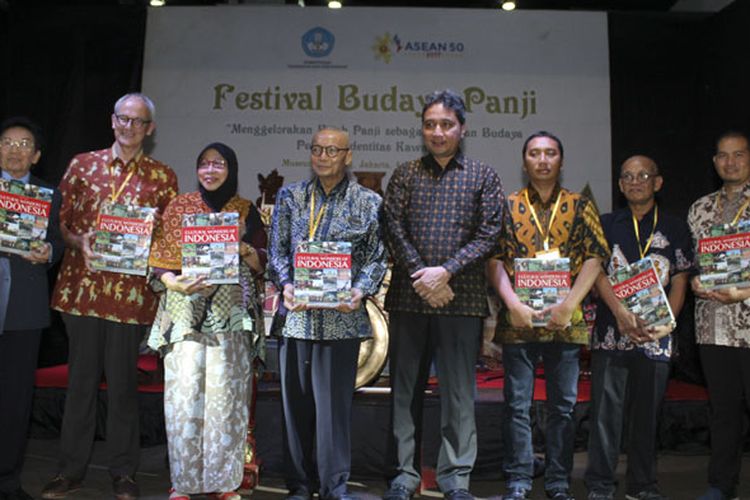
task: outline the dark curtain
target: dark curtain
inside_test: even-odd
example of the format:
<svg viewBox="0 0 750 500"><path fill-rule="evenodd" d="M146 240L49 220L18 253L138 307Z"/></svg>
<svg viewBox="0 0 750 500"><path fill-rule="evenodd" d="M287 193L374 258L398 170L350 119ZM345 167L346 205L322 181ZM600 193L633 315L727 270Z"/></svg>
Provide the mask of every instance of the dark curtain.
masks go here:
<svg viewBox="0 0 750 500"><path fill-rule="evenodd" d="M114 102L123 94L140 89L145 29L146 11L144 7L91 6L85 7L24 7L20 5L0 12L0 49L2 73L0 79L0 118L24 114L43 126L46 138L40 163L34 169L35 174L56 184L61 178L70 159L78 152L108 147L113 141L110 118ZM48 366L63 363L67 360L67 340L59 313L53 313L52 326L44 332L40 349L39 366ZM58 271L56 267L48 273L53 282Z"/></svg>

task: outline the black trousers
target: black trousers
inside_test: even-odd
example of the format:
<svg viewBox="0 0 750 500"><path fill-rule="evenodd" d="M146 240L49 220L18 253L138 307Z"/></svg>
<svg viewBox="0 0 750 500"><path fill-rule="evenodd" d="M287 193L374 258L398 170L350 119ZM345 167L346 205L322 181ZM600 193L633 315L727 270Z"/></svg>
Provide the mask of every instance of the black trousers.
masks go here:
<svg viewBox="0 0 750 500"><path fill-rule="evenodd" d="M735 496L740 474L742 455L742 448L745 441L743 434L747 427L747 416L750 409L750 348L740 348L711 345L700 345L699 350L708 391L711 410L710 430L711 434L711 454L708 471L708 481L710 485L719 489L729 497Z"/></svg>
<svg viewBox="0 0 750 500"><path fill-rule="evenodd" d="M311 494L316 488L316 478L319 482L319 496L324 500L337 498L346 493L346 483L350 476L351 458L351 411L361 339L316 341L282 338L279 349L283 411L285 478L288 488L292 491L302 488ZM316 452L313 460L313 448Z"/></svg>
<svg viewBox="0 0 750 500"><path fill-rule="evenodd" d="M85 475L95 435L97 403L100 382L104 373L107 385L106 446L109 470L112 476L133 475L138 468L140 443L137 389L137 362L140 342L145 331L145 326L118 323L97 318L63 314L69 340L69 379L61 435L59 472L72 479L81 480Z"/></svg>
<svg viewBox="0 0 750 500"><path fill-rule="evenodd" d="M429 315L394 311L390 313L390 326L389 365L391 385L391 434L389 438L387 473L391 482L415 492L421 481L421 459L420 455L424 393L433 356L437 365L441 411L441 442L437 467L437 482L442 492L469 487L469 479L477 453L477 442L474 403L476 379L475 370L481 339L481 317Z"/></svg>
<svg viewBox="0 0 750 500"><path fill-rule="evenodd" d="M669 373L669 363L651 360L639 352L617 353L596 350L592 352L591 379L592 383L591 394L590 430L588 449L588 463L584 478L589 492L614 494L616 488L615 475L622 441L623 419L626 423L628 440L626 446L627 456L626 493L634 495L642 491L651 491L657 488L656 459L656 438L659 413L667 385Z"/></svg>
<svg viewBox="0 0 750 500"><path fill-rule="evenodd" d="M20 478L23 462L34 389L34 380L41 334L41 330L30 330L12 331L6 330L0 337L0 494L13 492L21 487Z"/></svg>

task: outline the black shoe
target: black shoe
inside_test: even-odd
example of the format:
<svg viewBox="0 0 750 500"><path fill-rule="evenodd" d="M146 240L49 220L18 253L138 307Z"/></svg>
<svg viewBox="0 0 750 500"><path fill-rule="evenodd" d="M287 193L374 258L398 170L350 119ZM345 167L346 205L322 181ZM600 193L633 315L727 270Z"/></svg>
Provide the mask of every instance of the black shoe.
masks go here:
<svg viewBox="0 0 750 500"><path fill-rule="evenodd" d="M388 489L384 494L382 498L384 500L410 500L413 494L409 489L402 485L394 483L392 483Z"/></svg>
<svg viewBox="0 0 750 500"><path fill-rule="evenodd" d="M41 495L41 499L61 499L66 497L69 493L73 493L81 488L81 482L79 481L73 480L62 475L58 475L46 484L42 490Z"/></svg>
<svg viewBox="0 0 750 500"><path fill-rule="evenodd" d="M34 500L33 497L21 488L16 490L16 491L4 494L6 496L2 496L3 494L0 494L0 499L9 500Z"/></svg>
<svg viewBox="0 0 750 500"><path fill-rule="evenodd" d="M560 489L556 490L546 491L547 497L552 500L576 500L567 490Z"/></svg>
<svg viewBox="0 0 750 500"><path fill-rule="evenodd" d="M133 478L125 475L126 476L118 476L113 479L113 490L116 500L136 500L140 494L138 486Z"/></svg>
<svg viewBox="0 0 750 500"><path fill-rule="evenodd" d="M455 489L451 490L444 494L444 498L448 500L474 500L474 498L468 490L463 488L458 488L460 489Z"/></svg>

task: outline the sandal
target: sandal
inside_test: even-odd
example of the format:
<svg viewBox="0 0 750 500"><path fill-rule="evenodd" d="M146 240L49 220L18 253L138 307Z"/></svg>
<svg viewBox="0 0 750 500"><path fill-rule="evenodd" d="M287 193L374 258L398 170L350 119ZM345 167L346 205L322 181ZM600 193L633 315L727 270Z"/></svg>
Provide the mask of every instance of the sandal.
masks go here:
<svg viewBox="0 0 750 500"><path fill-rule="evenodd" d="M191 500L189 495L184 494L177 492L174 488L170 488L169 493L169 500Z"/></svg>

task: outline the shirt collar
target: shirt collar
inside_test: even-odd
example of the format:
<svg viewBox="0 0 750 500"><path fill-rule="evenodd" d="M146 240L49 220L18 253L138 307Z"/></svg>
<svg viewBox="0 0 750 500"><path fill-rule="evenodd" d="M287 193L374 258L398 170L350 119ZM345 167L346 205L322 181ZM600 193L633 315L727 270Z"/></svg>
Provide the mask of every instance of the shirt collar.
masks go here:
<svg viewBox="0 0 750 500"><path fill-rule="evenodd" d="M449 161L445 168L441 167L440 165L431 154L422 157L421 162L428 170L437 175L439 175L450 169L463 169L466 165L466 159L461 150L459 149L455 155Z"/></svg>
<svg viewBox="0 0 750 500"><path fill-rule="evenodd" d="M322 194L327 198L333 197L345 192L349 184L349 176L348 174L327 194L326 194L318 178L314 176L309 183L308 192L309 194L310 189L315 189Z"/></svg>
<svg viewBox="0 0 750 500"><path fill-rule="evenodd" d="M124 168L127 164L118 154L118 150L117 143L114 143L110 150L112 159L111 164L120 163ZM143 156L143 151L141 148L136 155L129 163L133 163L138 165Z"/></svg>
<svg viewBox="0 0 750 500"><path fill-rule="evenodd" d="M19 179L15 178L9 174L5 171L2 171L1 174L3 179L10 180L14 180L25 183L29 183L30 179L30 172L27 172L27 174Z"/></svg>
<svg viewBox="0 0 750 500"><path fill-rule="evenodd" d="M750 197L750 182L747 182L740 190L741 198L745 198ZM728 199L728 194L725 186L722 186L719 192L719 196L724 199Z"/></svg>
<svg viewBox="0 0 750 500"><path fill-rule="evenodd" d="M631 222L633 214L629 206L626 205L618 214L620 219L626 219ZM658 204L655 202L651 209L645 214L639 222L645 222L643 221L653 220L654 211Z"/></svg>
<svg viewBox="0 0 750 500"><path fill-rule="evenodd" d="M535 204L541 205L545 209L549 208L553 204L555 203L560 192L562 188L558 181L556 183L550 197L546 202L542 201L540 196L536 189L529 183L527 187L529 198L530 203Z"/></svg>

